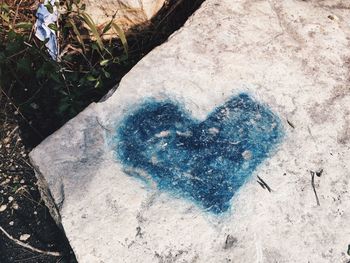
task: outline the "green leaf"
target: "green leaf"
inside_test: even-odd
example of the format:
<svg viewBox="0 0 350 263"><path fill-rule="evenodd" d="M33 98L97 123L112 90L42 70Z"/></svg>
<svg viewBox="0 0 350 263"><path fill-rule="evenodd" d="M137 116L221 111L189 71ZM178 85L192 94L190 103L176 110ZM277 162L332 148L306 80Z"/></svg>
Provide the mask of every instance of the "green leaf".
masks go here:
<svg viewBox="0 0 350 263"><path fill-rule="evenodd" d="M48 27L56 32L58 31L58 28L56 24L54 23L52 23L48 25Z"/></svg>
<svg viewBox="0 0 350 263"><path fill-rule="evenodd" d="M30 29L34 26L33 25L31 22L19 22L21 23L17 23L15 27L21 29L29 30Z"/></svg>
<svg viewBox="0 0 350 263"><path fill-rule="evenodd" d="M66 7L68 12L71 12L73 8L71 3L69 2L71 1L65 1L66 3Z"/></svg>
<svg viewBox="0 0 350 263"><path fill-rule="evenodd" d="M80 16L85 23L86 23L92 34L96 40L97 43L101 51L104 49L104 45L95 23L91 17L90 15L84 13L80 15Z"/></svg>
<svg viewBox="0 0 350 263"><path fill-rule="evenodd" d="M9 23L9 19L10 20L8 15L6 14L0 14L0 16L5 22Z"/></svg>
<svg viewBox="0 0 350 263"><path fill-rule="evenodd" d="M2 11L3 10L7 12L9 12L9 6L5 3L1 4L0 5L0 10Z"/></svg>
<svg viewBox="0 0 350 263"><path fill-rule="evenodd" d="M103 70L104 74L106 78L110 78L111 77L110 73L105 70Z"/></svg>
<svg viewBox="0 0 350 263"><path fill-rule="evenodd" d="M107 59L103 60L100 62L100 64L102 67L107 65L109 62L109 60Z"/></svg>
<svg viewBox="0 0 350 263"><path fill-rule="evenodd" d="M85 53L86 53L85 44L81 34L80 33L73 19L71 19L70 18L69 23L72 26L73 30L73 31L76 35L78 41L82 47L84 52Z"/></svg>
<svg viewBox="0 0 350 263"><path fill-rule="evenodd" d="M49 13L53 14L53 10L54 12L53 7L49 1L49 3L44 6L47 8L47 9Z"/></svg>
<svg viewBox="0 0 350 263"><path fill-rule="evenodd" d="M102 32L102 36L103 35L108 32L111 28L112 26L112 22L114 21L110 21L104 28Z"/></svg>
<svg viewBox="0 0 350 263"><path fill-rule="evenodd" d="M126 37L124 32L121 27L120 28L117 24L113 23L112 24L112 25L114 29L117 33L122 43L125 53L126 54L128 54L128 45Z"/></svg>
<svg viewBox="0 0 350 263"><path fill-rule="evenodd" d="M94 76L90 75L88 75L87 78L88 81L93 82L97 80Z"/></svg>

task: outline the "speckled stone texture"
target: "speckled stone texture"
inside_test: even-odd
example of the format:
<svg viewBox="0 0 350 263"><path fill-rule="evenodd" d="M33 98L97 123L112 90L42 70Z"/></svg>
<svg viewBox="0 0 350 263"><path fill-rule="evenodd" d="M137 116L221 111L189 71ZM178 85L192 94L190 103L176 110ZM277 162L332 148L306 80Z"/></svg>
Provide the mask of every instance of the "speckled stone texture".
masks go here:
<svg viewBox="0 0 350 263"><path fill-rule="evenodd" d="M39 177L43 196L57 222L62 225L80 262L203 262L207 263L228 262L315 262L319 263L348 262L350 258L347 254L350 234L350 197L349 193L350 153L350 7L349 1L247 0L207 0L180 30L170 37L169 41L154 50L142 60L123 78L117 91L104 102L93 104L32 151L31 158ZM136 162L127 162L118 156L118 142L128 142L127 137L121 139L118 129L149 99L181 105L180 110L191 120L189 126L207 122L213 112L240 94L247 94L279 119L284 135L276 146L244 182L229 202L230 208L221 213L214 213L201 204L167 189L162 188L152 170ZM154 130L154 136L140 135L145 145L149 145L149 139L174 147L179 141L175 134L191 136L174 121L164 129ZM177 164L168 161L172 154L180 158L182 153L161 154L152 148L141 148L138 156L148 157L146 164L159 165L165 161L175 165L174 176L187 174L180 164L191 164L191 158ZM222 130L211 123L203 132L210 140ZM254 160L254 153L240 147L236 156ZM129 125L137 133L142 133L142 124L139 128ZM187 179L195 180L192 173ZM196 142L199 135L189 141Z"/></svg>

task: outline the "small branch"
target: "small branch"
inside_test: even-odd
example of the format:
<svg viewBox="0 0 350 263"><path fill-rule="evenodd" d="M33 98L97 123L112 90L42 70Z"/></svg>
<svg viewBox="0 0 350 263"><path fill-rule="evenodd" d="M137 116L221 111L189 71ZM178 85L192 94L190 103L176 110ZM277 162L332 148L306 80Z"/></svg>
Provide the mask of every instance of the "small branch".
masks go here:
<svg viewBox="0 0 350 263"><path fill-rule="evenodd" d="M112 131L104 126L105 125L102 125L98 119L98 117L96 117L96 121L101 128L110 133L112 133Z"/></svg>
<svg viewBox="0 0 350 263"><path fill-rule="evenodd" d="M5 236L14 242L18 245L28 249L35 252L47 255L58 257L62 256L61 253L57 252L44 251L33 247L28 244L22 242L14 238L9 234L1 227L0 226L0 230L4 233Z"/></svg>
<svg viewBox="0 0 350 263"><path fill-rule="evenodd" d="M269 186L261 177L257 176L257 177L259 180L257 181L262 188L265 189L266 189L271 193L272 190Z"/></svg>
<svg viewBox="0 0 350 263"><path fill-rule="evenodd" d="M311 171L310 170L311 176L311 184L315 195L316 201L318 206L320 206L319 198L318 197L315 187L314 179L315 175L315 172Z"/></svg>
<svg viewBox="0 0 350 263"><path fill-rule="evenodd" d="M287 119L287 121L288 125L294 129L295 129L295 125L290 121Z"/></svg>
<svg viewBox="0 0 350 263"><path fill-rule="evenodd" d="M17 8L16 9L14 18L12 24L13 27L15 27L15 25L19 11L20 6L23 0L20 0L18 4L17 3Z"/></svg>

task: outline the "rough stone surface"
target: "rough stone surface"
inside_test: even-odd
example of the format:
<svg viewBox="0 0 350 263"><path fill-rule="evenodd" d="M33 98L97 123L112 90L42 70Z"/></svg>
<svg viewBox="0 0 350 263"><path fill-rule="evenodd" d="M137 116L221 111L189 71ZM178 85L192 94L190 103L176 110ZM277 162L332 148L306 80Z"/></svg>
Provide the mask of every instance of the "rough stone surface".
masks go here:
<svg viewBox="0 0 350 263"><path fill-rule="evenodd" d="M87 109L46 140L30 154L44 188L46 184L50 189L44 196L57 219L62 225L80 262L329 262L348 262L347 248L350 242L350 203L349 186L350 164L350 10L348 1L248 0L207 0L183 28L173 35L170 40L150 53L125 76L116 92L104 102L90 105ZM144 160L138 164L121 158L117 153L128 142L116 132L147 101L179 103L186 114L198 126L230 99L243 93L248 94L280 119L285 134L274 152L268 155L249 177L234 196L227 211L222 213L212 213L190 199L157 185L158 174L143 165ZM134 131L148 145L149 141L173 143L178 139L173 131L177 124L168 118L154 124L167 128L147 138L151 129L143 126ZM254 150L240 149L244 161L254 158ZM171 155L166 154L151 159L152 164L162 163ZM222 131L216 127L210 127L208 139ZM147 157L147 149L140 144L140 153ZM192 135L180 130L179 135ZM172 154L179 157L181 152Z"/></svg>
<svg viewBox="0 0 350 263"><path fill-rule="evenodd" d="M86 12L91 15L94 21L98 24L102 24L110 22L113 16L115 16L115 21L125 29L142 24L150 20L160 10L167 0L83 0L82 2L86 4Z"/></svg>

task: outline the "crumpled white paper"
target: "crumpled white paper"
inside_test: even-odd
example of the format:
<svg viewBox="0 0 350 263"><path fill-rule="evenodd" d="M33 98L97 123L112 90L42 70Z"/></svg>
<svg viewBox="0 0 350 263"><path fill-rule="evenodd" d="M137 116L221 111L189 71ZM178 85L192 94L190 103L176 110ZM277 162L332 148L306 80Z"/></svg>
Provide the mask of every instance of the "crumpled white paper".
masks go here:
<svg viewBox="0 0 350 263"><path fill-rule="evenodd" d="M36 30L35 34L38 39L45 42L48 38L48 42L46 44L48 51L52 58L57 61L59 56L59 49L58 45L56 32L49 27L50 24L56 24L58 19L59 15L57 8L55 4L56 0L45 0L43 4L40 4L36 14L37 20L35 26ZM51 14L45 5L50 3L53 7L53 11Z"/></svg>

